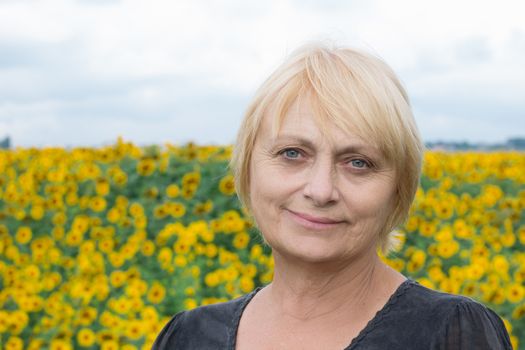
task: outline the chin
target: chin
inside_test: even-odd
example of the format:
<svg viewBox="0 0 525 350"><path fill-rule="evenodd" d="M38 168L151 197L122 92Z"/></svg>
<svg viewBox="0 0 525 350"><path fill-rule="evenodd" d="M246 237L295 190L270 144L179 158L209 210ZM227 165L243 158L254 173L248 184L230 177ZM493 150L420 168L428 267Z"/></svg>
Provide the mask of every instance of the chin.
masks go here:
<svg viewBox="0 0 525 350"><path fill-rule="evenodd" d="M351 251L343 251L341 244L336 244L336 242L327 242L319 237L304 236L294 242L286 242L288 244L283 244L284 242L277 243L273 246L271 241L269 243L275 253L291 259L308 263L323 263L347 260L350 254L351 256Z"/></svg>

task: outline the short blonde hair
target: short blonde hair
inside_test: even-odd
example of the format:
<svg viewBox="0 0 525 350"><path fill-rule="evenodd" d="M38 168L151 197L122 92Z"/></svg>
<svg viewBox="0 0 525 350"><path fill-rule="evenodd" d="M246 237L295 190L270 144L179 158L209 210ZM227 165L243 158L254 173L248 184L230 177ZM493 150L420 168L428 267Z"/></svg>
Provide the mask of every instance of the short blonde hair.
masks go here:
<svg viewBox="0 0 525 350"><path fill-rule="evenodd" d="M246 112L237 136L230 165L234 175L236 188L239 200L251 216L250 189L250 162L255 141L263 118L270 110L279 127L290 106L298 98L307 98L319 121L322 128L328 121L334 123L344 131L351 131L366 140L370 140L393 166L396 174L396 193L394 207L383 229L379 234L379 245L385 254L390 250L395 242L393 230L405 221L419 184L422 158L424 148L410 106L408 97L402 85L391 68L379 58L355 49L334 47L318 43L303 46L291 54L288 59L272 73L257 91Z"/></svg>

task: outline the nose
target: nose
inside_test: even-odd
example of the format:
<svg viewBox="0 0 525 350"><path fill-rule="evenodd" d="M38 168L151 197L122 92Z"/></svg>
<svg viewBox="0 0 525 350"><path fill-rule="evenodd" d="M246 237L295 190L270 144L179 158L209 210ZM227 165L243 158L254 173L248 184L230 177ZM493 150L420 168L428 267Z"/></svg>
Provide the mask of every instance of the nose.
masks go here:
<svg viewBox="0 0 525 350"><path fill-rule="evenodd" d="M309 170L306 184L305 184L303 193L305 197L309 199L318 207L324 207L333 204L339 200L339 193L336 184L336 173L333 165L331 162L318 160L312 166Z"/></svg>

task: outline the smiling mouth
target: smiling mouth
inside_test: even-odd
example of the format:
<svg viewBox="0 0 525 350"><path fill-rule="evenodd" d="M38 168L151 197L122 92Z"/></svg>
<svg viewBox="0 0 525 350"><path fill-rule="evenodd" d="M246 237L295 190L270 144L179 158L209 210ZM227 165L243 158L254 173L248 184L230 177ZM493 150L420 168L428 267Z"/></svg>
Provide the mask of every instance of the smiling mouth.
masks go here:
<svg viewBox="0 0 525 350"><path fill-rule="evenodd" d="M318 217L286 209L286 210L294 220L296 222L303 226L310 228L317 229L321 229L332 228L336 226L345 222L344 220L335 220L330 218L322 217Z"/></svg>

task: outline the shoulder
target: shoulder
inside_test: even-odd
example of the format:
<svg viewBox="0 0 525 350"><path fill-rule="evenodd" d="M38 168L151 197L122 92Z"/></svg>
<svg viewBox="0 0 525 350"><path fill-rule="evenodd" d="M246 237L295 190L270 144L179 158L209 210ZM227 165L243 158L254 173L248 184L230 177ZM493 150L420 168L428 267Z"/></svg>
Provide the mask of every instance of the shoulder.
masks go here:
<svg viewBox="0 0 525 350"><path fill-rule="evenodd" d="M170 349L177 345L177 349L214 348L225 348L235 333L238 321L245 306L255 292L253 292L238 298L227 302L203 306L176 314L165 326L158 336L154 344L152 349Z"/></svg>
<svg viewBox="0 0 525 350"><path fill-rule="evenodd" d="M463 298L451 311L441 329L440 338L435 341L440 344L440 348L449 349L512 349L509 336L502 320L494 311L478 302L468 298Z"/></svg>
<svg viewBox="0 0 525 350"><path fill-rule="evenodd" d="M416 315L413 319L420 324L427 323L434 333L432 348L445 349L511 349L509 337L501 318L493 311L482 304L468 297L440 292L426 288L412 281L403 305L413 310Z"/></svg>
<svg viewBox="0 0 525 350"><path fill-rule="evenodd" d="M409 300L415 304L419 304L419 308L423 308L436 311L441 310L442 317L449 319L455 316L462 318L468 318L489 319L499 326L503 326L503 323L497 314L489 308L477 301L465 296L446 293L430 289L421 285L413 281L409 281L412 286L408 294Z"/></svg>
<svg viewBox="0 0 525 350"><path fill-rule="evenodd" d="M460 305L478 304L473 300L463 296L450 294L441 292L427 288L414 281L409 279L402 284L390 300L388 305L390 309L389 313L392 317L401 318L405 320L416 320L421 324L427 324L437 327L440 321L445 321L454 310Z"/></svg>
<svg viewBox="0 0 525 350"><path fill-rule="evenodd" d="M412 280L408 280L405 303L413 304L414 309L438 310L443 311L439 314L447 315L452 310L460 305L478 305L484 308L484 306L470 298L460 295L451 294L430 289Z"/></svg>

